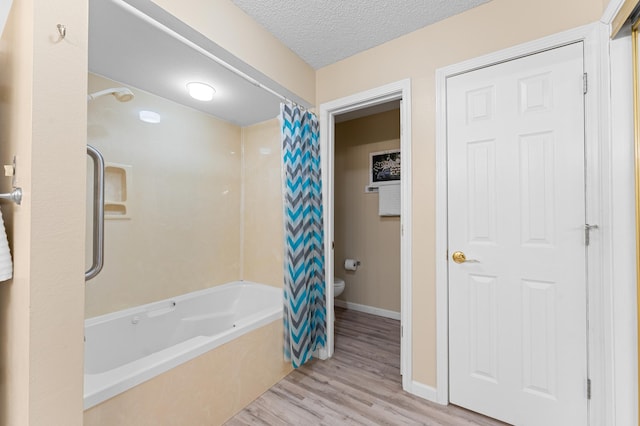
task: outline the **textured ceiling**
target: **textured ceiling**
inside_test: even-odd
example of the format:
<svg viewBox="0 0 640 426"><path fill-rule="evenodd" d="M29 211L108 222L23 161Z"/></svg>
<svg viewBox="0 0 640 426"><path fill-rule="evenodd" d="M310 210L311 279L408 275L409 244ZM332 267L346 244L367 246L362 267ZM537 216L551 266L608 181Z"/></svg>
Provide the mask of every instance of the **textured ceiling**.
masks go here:
<svg viewBox="0 0 640 426"><path fill-rule="evenodd" d="M263 0L230 0L280 40L315 69L328 65L393 39L482 4L490 0L289 0L267 1Z"/></svg>

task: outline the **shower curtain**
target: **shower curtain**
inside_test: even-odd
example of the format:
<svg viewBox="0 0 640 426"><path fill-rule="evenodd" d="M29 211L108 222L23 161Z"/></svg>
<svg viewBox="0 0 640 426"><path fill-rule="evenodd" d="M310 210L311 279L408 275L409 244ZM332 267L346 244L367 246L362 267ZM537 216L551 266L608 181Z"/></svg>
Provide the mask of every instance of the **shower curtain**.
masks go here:
<svg viewBox="0 0 640 426"><path fill-rule="evenodd" d="M326 339L325 318L326 312L325 299L324 248L323 212L318 121L315 115L295 105L281 103L281 113L280 117L282 144L283 166L285 258L284 265L284 349L285 359L290 361L295 369L311 359L314 350L324 347Z"/></svg>

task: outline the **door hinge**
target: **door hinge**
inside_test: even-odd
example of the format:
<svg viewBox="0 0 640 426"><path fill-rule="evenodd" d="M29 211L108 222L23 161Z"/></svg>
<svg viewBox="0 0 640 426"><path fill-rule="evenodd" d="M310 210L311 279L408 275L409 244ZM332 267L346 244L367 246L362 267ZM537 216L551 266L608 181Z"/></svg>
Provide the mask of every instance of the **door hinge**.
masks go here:
<svg viewBox="0 0 640 426"><path fill-rule="evenodd" d="M585 224L584 231L585 229L585 246L589 246L590 244L590 234L591 230L596 229L598 229L598 225L595 225Z"/></svg>
<svg viewBox="0 0 640 426"><path fill-rule="evenodd" d="M585 72L583 75L583 94L587 94L588 90L588 74Z"/></svg>
<svg viewBox="0 0 640 426"><path fill-rule="evenodd" d="M591 379L588 378L587 381L587 399L589 399L590 401L592 393L591 392Z"/></svg>

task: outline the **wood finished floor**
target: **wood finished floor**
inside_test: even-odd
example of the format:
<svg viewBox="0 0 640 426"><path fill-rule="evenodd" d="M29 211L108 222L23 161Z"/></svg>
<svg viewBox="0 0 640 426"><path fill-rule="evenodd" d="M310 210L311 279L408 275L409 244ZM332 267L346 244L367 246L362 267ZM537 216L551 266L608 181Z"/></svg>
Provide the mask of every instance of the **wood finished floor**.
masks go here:
<svg viewBox="0 0 640 426"><path fill-rule="evenodd" d="M504 426L505 424L452 405L444 407L424 400L402 391L400 371L400 328L399 321L348 310L336 308L335 343L334 357L326 361L313 361L291 373L227 422L226 426L253 425L294 425L298 426L317 425L443 425L461 425Z"/></svg>

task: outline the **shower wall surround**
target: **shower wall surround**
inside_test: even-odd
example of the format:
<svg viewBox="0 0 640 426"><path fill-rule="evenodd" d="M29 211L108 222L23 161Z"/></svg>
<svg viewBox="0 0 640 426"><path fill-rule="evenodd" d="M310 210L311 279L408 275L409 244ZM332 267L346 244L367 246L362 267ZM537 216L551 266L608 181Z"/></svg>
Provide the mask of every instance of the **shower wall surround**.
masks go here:
<svg viewBox="0 0 640 426"><path fill-rule="evenodd" d="M106 161L126 168L130 178L125 192L129 218L105 221L105 266L102 273L86 285L86 316L90 317L242 279L283 287L283 243L280 142L279 123L277 119L242 128L132 87L136 98L129 103L119 103L107 97L91 102L88 115L88 142L102 151ZM84 412L84 425L195 424L221 424L292 370L282 357L283 321L276 320L112 398ZM89 74L89 90L94 91L123 84ZM162 117L159 124L144 123L137 118L140 109L156 111Z"/></svg>
<svg viewBox="0 0 640 426"><path fill-rule="evenodd" d="M131 166L131 188L127 189L130 220L105 220L105 265L103 271L86 285L86 318L237 280L240 276L241 128L163 98L132 88L136 98L126 103L117 102L109 96L97 99L88 104L88 143L99 149L107 162ZM89 73L88 91L92 92L123 84ZM139 110L151 110L160 114L162 121L156 125L139 120Z"/></svg>
<svg viewBox="0 0 640 426"><path fill-rule="evenodd" d="M283 206L281 168L282 164L279 119L274 119L243 128L243 142L244 174L243 178L244 194L243 268L243 279L267 284L279 287L283 286L283 255L284 251L283 240Z"/></svg>

